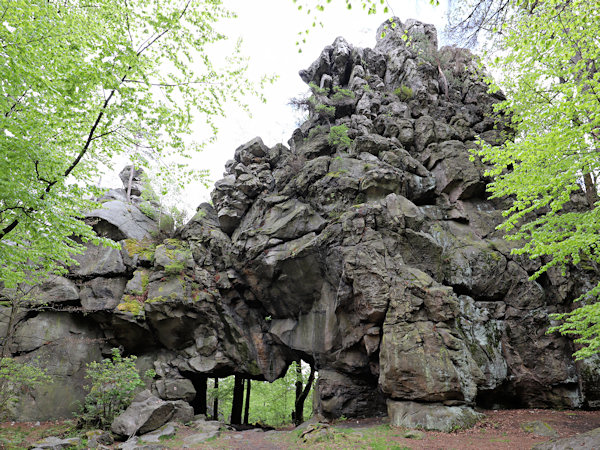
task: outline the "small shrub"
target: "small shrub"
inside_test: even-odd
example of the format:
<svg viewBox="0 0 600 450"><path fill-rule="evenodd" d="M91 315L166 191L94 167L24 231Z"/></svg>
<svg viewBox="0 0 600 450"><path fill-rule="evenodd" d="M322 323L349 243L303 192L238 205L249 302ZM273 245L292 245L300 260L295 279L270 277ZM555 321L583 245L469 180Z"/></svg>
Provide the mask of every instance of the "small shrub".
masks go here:
<svg viewBox="0 0 600 450"><path fill-rule="evenodd" d="M51 382L51 378L47 374L45 370L26 363L19 362L12 358L6 357L0 359L0 420L4 420L10 413L13 407L18 403L20 395L29 391L40 385Z"/></svg>
<svg viewBox="0 0 600 450"><path fill-rule="evenodd" d="M106 429L110 426L116 416L127 408L134 397L136 389L144 385L135 365L136 356L123 358L118 349L112 348L112 359L105 359L99 362L93 361L87 365L85 378L91 381L81 416L80 418L86 425Z"/></svg>
<svg viewBox="0 0 600 450"><path fill-rule="evenodd" d="M156 209L150 202L151 201L144 200L146 201L141 202L138 207L143 214L149 218L153 220L156 220L158 215L158 211Z"/></svg>
<svg viewBox="0 0 600 450"><path fill-rule="evenodd" d="M348 89L344 89L338 86L334 86L334 94L331 98L335 101L340 101L345 98L350 98L355 99L355 93Z"/></svg>
<svg viewBox="0 0 600 450"><path fill-rule="evenodd" d="M317 104L315 108L316 112L321 116L327 119L331 119L335 117L335 107L333 106L328 106L324 104Z"/></svg>
<svg viewBox="0 0 600 450"><path fill-rule="evenodd" d="M328 141L331 146L339 145L344 148L349 148L352 143L352 139L348 135L348 127L344 124L337 126L331 126Z"/></svg>
<svg viewBox="0 0 600 450"><path fill-rule="evenodd" d="M310 82L309 85L310 90L316 95L326 95L328 94L328 90L325 88L321 88L314 83Z"/></svg>
<svg viewBox="0 0 600 450"><path fill-rule="evenodd" d="M409 87L405 85L401 85L401 86L395 89L394 92L395 95L398 96L401 101L405 102L411 99L414 95L413 90Z"/></svg>
<svg viewBox="0 0 600 450"><path fill-rule="evenodd" d="M160 232L169 235L173 233L175 229L175 221L173 217L165 213L161 213L158 222L158 228Z"/></svg>

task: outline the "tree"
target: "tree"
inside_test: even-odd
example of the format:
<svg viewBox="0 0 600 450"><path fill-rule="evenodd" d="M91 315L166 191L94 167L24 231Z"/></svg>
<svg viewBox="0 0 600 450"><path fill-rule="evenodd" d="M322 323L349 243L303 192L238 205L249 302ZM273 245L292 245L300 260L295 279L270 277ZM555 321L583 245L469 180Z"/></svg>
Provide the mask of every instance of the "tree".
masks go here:
<svg viewBox="0 0 600 450"><path fill-rule="evenodd" d="M135 365L136 356L122 357L118 348L113 348L111 352L111 359L105 359L100 362L94 361L86 365L86 379L90 380L89 392L86 396L85 402L80 420L89 425L107 428L111 425L115 417L127 408L134 398L136 390L143 386L144 384ZM146 375L151 378L155 375L152 370Z"/></svg>
<svg viewBox="0 0 600 450"><path fill-rule="evenodd" d="M12 409L20 400L20 396L25 392L30 391L39 386L50 383L52 381L45 370L36 366L18 361L13 358L1 356L0 359L0 420L4 420L13 413Z"/></svg>
<svg viewBox="0 0 600 450"><path fill-rule="evenodd" d="M218 395L214 395L213 402L213 411L212 420L219 420L219 413L218 415L219 407L219 402ZM218 377L215 377L214 380L213 387L213 391L214 393L218 393L219 385L219 381Z"/></svg>
<svg viewBox="0 0 600 450"><path fill-rule="evenodd" d="M296 381L295 384L296 393L294 406L294 410L292 413L293 423L298 426L304 422L304 405L307 397L312 388L313 380L314 382L315 370L314 365L310 364L310 374L303 388L304 376L302 368L301 358L295 362Z"/></svg>
<svg viewBox="0 0 600 450"><path fill-rule="evenodd" d="M235 374L234 379L233 396L232 403L230 423L234 425L241 425L242 423L243 397L244 399L244 378L240 375Z"/></svg>
<svg viewBox="0 0 600 450"><path fill-rule="evenodd" d="M246 382L246 392L245 396L244 413L243 424L248 426L249 422L250 400L251 392L251 379L247 377Z"/></svg>
<svg viewBox="0 0 600 450"><path fill-rule="evenodd" d="M483 143L479 155L494 167L487 173L494 178L489 187L493 197L511 197L511 206L505 213L507 218L501 226L508 238L524 243L514 253L542 259L543 263L533 279L554 267L564 270L569 265L592 265L600 262L598 235L600 228L600 209L597 184L600 167L600 45L599 38L600 8L598 3L579 0L553 0L535 1L513 0L502 22L502 28L495 41L503 50L502 58L497 58L492 62L502 77L497 83L489 79L492 89L502 88L508 98L496 107L512 117L512 126L517 136L497 148ZM550 329L579 336L574 341L584 346L574 354L579 359L600 352L600 304L596 301L600 291L599 283L579 298L584 304L568 314L553 315L553 319L565 319L564 324ZM572 204L578 193L585 194L579 206Z"/></svg>
<svg viewBox="0 0 600 450"><path fill-rule="evenodd" d="M0 75L0 251L0 276L7 287L63 270L72 261L71 254L83 251L81 242L110 243L96 236L82 220L82 212L95 206L91 200L99 193L93 186L102 166L138 143L167 162L172 155L188 156L202 144L186 145L184 138L198 113L207 125L208 142L217 131L211 118L223 114L224 101L235 100L257 92L245 77L245 63L236 46L223 67L215 67L205 51L210 45L225 38L214 28L219 19L233 16L216 0L0 0Z"/></svg>

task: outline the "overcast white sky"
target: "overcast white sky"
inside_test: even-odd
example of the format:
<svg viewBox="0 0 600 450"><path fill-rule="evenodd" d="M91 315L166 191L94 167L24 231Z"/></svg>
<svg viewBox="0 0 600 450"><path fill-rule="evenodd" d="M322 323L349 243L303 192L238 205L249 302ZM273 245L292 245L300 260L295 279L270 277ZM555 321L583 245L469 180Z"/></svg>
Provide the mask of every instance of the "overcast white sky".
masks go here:
<svg viewBox="0 0 600 450"><path fill-rule="evenodd" d="M195 156L192 163L194 167L211 170L211 185L222 177L225 162L233 157L235 149L256 136L260 136L268 147L280 142L286 144L296 126L298 117L288 105L289 99L307 91L307 87L298 76L298 71L307 67L317 58L324 47L332 43L337 36L342 36L354 46L371 47L375 46L375 33L379 25L394 14L402 20L413 18L429 23L434 23L440 33L445 22L446 0L442 0L437 7L430 6L429 0L388 0L393 14L368 15L357 6L351 11L347 11L344 0L335 0L318 15L325 28L313 28L300 54L296 45L298 32L306 29L312 22L312 18L297 10L297 5L290 0L225 0L224 5L238 14L237 19L226 22L219 28L234 44L238 37L243 39L243 53L249 57L250 77L257 78L264 74L276 74L280 78L265 90L266 105L250 98L252 118L232 105L228 110L226 117L218 121L220 133L217 141ZM201 202L210 200L210 190L198 185L192 185L184 193L180 205L193 212ZM206 136L196 136L199 141Z"/></svg>

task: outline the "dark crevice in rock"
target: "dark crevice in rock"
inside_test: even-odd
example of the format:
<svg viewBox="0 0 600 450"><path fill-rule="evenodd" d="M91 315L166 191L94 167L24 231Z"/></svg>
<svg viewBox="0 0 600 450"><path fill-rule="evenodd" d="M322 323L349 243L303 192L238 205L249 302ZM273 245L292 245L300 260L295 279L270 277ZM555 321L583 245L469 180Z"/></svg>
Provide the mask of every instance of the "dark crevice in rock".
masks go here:
<svg viewBox="0 0 600 450"><path fill-rule="evenodd" d="M194 410L194 414L207 414L207 376L190 372L185 372L181 374L186 378L190 379L196 392L195 397L189 402Z"/></svg>

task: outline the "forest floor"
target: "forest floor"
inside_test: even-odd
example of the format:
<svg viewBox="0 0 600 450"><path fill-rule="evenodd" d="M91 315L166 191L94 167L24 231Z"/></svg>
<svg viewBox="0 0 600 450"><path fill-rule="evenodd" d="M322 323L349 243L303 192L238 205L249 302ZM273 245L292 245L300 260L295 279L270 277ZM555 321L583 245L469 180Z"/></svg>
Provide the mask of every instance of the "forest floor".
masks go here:
<svg viewBox="0 0 600 450"><path fill-rule="evenodd" d="M531 409L515 410L481 411L487 416L472 428L451 433L415 431L389 426L386 418L336 421L320 433L312 433L306 443L301 436L302 431L289 428L265 432L258 430L222 432L219 436L201 444L185 447L183 439L195 433L193 429L183 426L178 430L177 434L147 448L157 449L161 448L176 449L180 448L266 450L308 448L325 449L370 449L377 450L426 449L451 449L472 450L529 449L534 445L551 439L524 430L521 425L533 422L542 422L550 426L559 438L568 437L600 427L600 411L562 411ZM72 436L84 433L73 428L73 421L57 421L59 422L25 423L6 422L0 424L0 449L26 449L39 439L49 436ZM408 439L407 434L414 434ZM116 444L111 448L118 448Z"/></svg>

